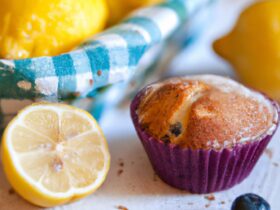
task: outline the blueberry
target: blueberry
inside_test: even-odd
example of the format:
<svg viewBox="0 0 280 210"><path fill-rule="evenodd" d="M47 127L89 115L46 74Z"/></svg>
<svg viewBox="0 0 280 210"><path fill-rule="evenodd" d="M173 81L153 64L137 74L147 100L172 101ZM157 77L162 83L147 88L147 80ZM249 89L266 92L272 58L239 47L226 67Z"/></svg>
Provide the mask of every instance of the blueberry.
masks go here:
<svg viewBox="0 0 280 210"><path fill-rule="evenodd" d="M181 134L182 130L182 124L179 122L176 123L170 126L170 132L177 137Z"/></svg>
<svg viewBox="0 0 280 210"><path fill-rule="evenodd" d="M270 206L267 201L266 201L261 197L255 194L249 193L250 194L246 194L242 195L235 199L231 208L231 210L270 210Z"/></svg>

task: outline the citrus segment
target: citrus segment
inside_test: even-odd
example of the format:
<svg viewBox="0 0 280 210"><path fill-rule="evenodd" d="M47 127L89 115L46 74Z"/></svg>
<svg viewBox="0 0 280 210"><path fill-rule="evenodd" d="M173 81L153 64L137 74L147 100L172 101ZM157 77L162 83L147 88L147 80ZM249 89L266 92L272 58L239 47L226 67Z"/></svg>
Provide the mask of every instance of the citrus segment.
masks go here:
<svg viewBox="0 0 280 210"><path fill-rule="evenodd" d="M96 122L91 115L84 111L67 105L55 104L37 104L28 107L22 111L8 126L4 133L2 147L3 152L2 159L5 171L7 176L15 190L25 198L36 205L48 207L65 203L74 199L80 198L96 190L103 182L107 174L109 167L110 157L106 141L101 130Z"/></svg>

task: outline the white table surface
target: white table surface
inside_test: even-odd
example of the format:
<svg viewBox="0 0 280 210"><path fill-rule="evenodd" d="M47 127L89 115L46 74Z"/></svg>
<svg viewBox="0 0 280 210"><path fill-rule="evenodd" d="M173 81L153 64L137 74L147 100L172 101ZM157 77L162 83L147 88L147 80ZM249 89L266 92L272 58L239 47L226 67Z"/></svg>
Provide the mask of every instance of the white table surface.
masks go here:
<svg viewBox="0 0 280 210"><path fill-rule="evenodd" d="M128 107L127 108L110 110L102 119L101 124L108 141L112 158L111 166L108 177L102 187L94 194L73 204L63 206L54 208L51 210L111 210L118 209L119 205L131 210L200 210L206 209L211 210L229 210L232 202L238 195L249 192L253 192L261 195L269 201L273 210L280 209L280 143L279 145L280 129L275 135L267 150L260 160L250 176L241 184L229 190L222 192L214 193L215 200L210 201L203 195L194 195L170 187L161 181L154 173L141 144L134 130L129 114ZM235 76L228 65L214 54L210 47L212 40L229 29L237 16L240 9L250 1L243 0L222 0L217 5L211 21L198 43L183 52L175 59L171 66L171 74L176 74L213 73L231 76ZM18 196L11 188L7 182L0 166L0 210L33 210L40 209L29 204Z"/></svg>

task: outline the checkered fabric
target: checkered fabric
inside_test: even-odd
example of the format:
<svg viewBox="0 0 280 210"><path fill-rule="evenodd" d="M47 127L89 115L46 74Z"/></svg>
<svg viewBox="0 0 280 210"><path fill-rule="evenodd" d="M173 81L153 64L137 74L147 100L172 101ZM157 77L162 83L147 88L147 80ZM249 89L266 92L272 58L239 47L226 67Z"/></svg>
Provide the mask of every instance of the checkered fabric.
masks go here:
<svg viewBox="0 0 280 210"><path fill-rule="evenodd" d="M207 4L210 0L176 0L151 7L138 10L120 24L101 33L88 40L76 49L67 53L52 57L42 57L19 60L0 60L0 99L35 99L42 98L65 99L75 96L86 96L95 89L129 79L134 72L139 61L144 54L152 47L165 40L185 21L199 8Z"/></svg>

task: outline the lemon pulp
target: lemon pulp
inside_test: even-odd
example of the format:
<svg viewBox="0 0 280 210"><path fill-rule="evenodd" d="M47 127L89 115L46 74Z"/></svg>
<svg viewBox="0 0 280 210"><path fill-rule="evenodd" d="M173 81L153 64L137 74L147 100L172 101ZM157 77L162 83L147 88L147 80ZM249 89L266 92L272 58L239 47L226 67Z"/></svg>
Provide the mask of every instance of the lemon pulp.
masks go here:
<svg viewBox="0 0 280 210"><path fill-rule="evenodd" d="M110 157L106 141L99 127L93 118L87 112L65 105L60 105L41 104L31 106L23 110L10 124L4 132L2 150L3 148L3 163L6 174L14 189L27 200L37 205L48 207L68 202L84 196L96 190L103 182L108 172Z"/></svg>

